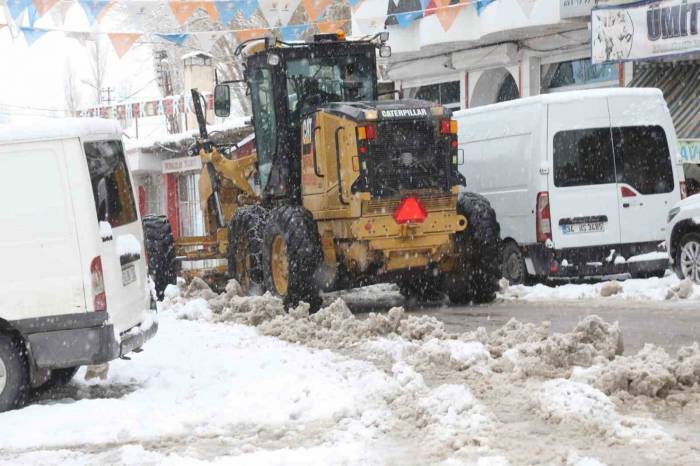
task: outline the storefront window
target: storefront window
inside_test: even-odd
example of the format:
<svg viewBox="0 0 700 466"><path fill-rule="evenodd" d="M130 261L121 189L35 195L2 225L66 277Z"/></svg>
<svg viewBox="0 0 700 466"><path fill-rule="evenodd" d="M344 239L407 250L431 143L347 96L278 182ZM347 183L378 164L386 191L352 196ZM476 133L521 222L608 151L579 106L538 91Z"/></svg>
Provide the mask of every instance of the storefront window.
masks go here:
<svg viewBox="0 0 700 466"><path fill-rule="evenodd" d="M541 86L542 92L578 87L583 88L617 86L619 81L619 73L618 66L614 64L593 65L589 59L582 59L552 64L543 65L541 72Z"/></svg>
<svg viewBox="0 0 700 466"><path fill-rule="evenodd" d="M178 175L178 190L180 231L182 236L198 236L204 234L204 228L202 214L199 204L199 193L198 189L199 173L191 173Z"/></svg>
<svg viewBox="0 0 700 466"><path fill-rule="evenodd" d="M438 103L448 108L455 109L460 109L460 81L452 81L448 82L404 89L406 97L418 99Z"/></svg>

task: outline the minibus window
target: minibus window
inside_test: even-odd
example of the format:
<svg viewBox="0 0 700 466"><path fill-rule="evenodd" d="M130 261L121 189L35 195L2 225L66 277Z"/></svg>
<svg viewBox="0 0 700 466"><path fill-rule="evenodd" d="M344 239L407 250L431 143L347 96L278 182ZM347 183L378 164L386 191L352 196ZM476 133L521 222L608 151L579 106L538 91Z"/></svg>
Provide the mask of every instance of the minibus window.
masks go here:
<svg viewBox="0 0 700 466"><path fill-rule="evenodd" d="M112 227L116 227L137 221L136 208L131 184L121 142L117 141L98 141L85 143L84 147L90 174L98 221L109 222Z"/></svg>
<svg viewBox="0 0 700 466"><path fill-rule="evenodd" d="M563 131L555 133L553 142L554 148L553 154L554 182L556 187L566 187L615 183L613 151L610 128L589 129Z"/></svg>
<svg viewBox="0 0 700 466"><path fill-rule="evenodd" d="M668 144L664 130L659 126L636 126L613 128L613 134L616 160L617 180L621 183L627 183L642 194L657 194L673 192L674 186L674 180Z"/></svg>

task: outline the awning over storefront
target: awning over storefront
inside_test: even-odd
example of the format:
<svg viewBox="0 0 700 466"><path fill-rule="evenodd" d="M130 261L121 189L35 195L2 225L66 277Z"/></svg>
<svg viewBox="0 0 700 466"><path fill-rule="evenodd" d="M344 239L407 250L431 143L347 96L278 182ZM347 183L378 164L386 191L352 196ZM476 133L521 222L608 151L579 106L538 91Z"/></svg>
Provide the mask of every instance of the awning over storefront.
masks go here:
<svg viewBox="0 0 700 466"><path fill-rule="evenodd" d="M666 100L673 119L678 138L683 139L700 138L700 63L665 63L635 64L634 77L628 86L633 87L652 87L661 89Z"/></svg>

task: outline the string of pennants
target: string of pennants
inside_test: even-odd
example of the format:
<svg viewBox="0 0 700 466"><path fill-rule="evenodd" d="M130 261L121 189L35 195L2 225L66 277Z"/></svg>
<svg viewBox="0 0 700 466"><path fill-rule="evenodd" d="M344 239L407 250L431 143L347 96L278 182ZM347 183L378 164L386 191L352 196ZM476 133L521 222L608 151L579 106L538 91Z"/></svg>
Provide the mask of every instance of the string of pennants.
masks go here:
<svg viewBox="0 0 700 466"><path fill-rule="evenodd" d="M79 111L75 116L84 117L94 117L124 120L128 121L135 119L156 116L172 116L187 113L194 113L194 107L191 95L186 94L182 95L169 96L159 99L140 102L136 102L112 105L99 106ZM207 109L213 109L214 104L213 99L213 94L209 93L203 93L206 103Z"/></svg>
<svg viewBox="0 0 700 466"><path fill-rule="evenodd" d="M105 31L98 26L113 6L117 4L161 5L164 3L151 0L78 0L4 0L8 18L12 21L30 46L48 32L62 32L67 36L83 40L95 34L107 34L117 54L121 58L140 40L145 36L166 41L182 47L192 36L198 39L198 48L210 51L218 40L228 33L233 33L241 41L275 32L285 41L298 40L313 27L320 33L329 33L345 28L351 19L330 19L326 16L332 0L165 0L180 27L186 28L187 22L199 11L205 12L211 21L219 23L226 27L236 20L250 21L255 13L266 22L267 26L209 31L165 32ZM415 20L435 14L446 31L450 27L461 7L474 4L478 15L489 4L496 0L345 0L352 10L357 11L364 3L384 19L384 26L398 26L404 29ZM76 5L81 8L92 31L68 30L61 26L69 10ZM36 27L35 22L49 14L58 27ZM295 24L288 24L296 12L304 12L309 22ZM0 0L0 12L2 8L3 0ZM8 24L0 24L0 28Z"/></svg>

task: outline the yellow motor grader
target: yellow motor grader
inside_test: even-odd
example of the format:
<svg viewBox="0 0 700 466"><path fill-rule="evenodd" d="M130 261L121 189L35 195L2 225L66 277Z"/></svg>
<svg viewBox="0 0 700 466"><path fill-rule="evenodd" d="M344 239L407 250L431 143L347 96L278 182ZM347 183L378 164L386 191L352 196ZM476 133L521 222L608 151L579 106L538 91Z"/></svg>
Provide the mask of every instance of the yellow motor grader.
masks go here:
<svg viewBox="0 0 700 466"><path fill-rule="evenodd" d="M454 302L488 301L494 298L499 276L499 225L487 199L472 193L459 193L465 181L458 169L457 125L447 108L431 102L410 99L378 100L376 56L390 54L385 33L361 40L346 40L342 34L319 34L310 42L284 43L268 37L243 42L235 52L245 60L245 82L250 92L256 148L255 156L239 159L229 158L203 137L198 151L203 163L200 191L209 240L201 242L203 259L209 251L227 259L227 274L253 292L270 291L292 306L303 300L315 308L320 304L319 292L354 287L380 281L396 282L404 295L423 298L444 293ZM226 82L215 88L216 115L227 116L230 111L230 90ZM255 189L247 180L254 166Z"/></svg>

